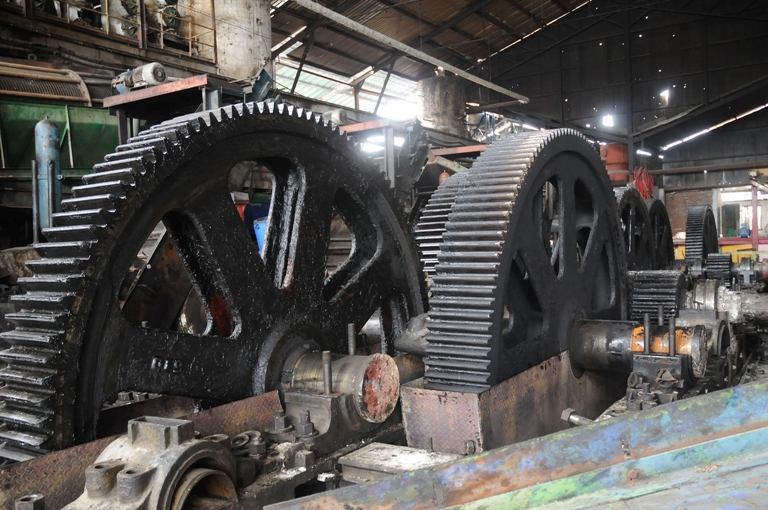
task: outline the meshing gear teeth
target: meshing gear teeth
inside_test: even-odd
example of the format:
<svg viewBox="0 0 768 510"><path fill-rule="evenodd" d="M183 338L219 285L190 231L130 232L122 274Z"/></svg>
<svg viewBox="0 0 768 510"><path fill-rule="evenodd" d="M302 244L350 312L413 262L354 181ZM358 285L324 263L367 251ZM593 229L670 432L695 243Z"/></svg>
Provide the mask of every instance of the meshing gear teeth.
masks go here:
<svg viewBox="0 0 768 510"><path fill-rule="evenodd" d="M685 296L685 277L683 271L667 270L659 270L657 271L639 271L635 273L631 284L630 317L633 321L642 322L645 312L649 314L654 322L658 314L658 307L662 305L665 322L668 322L670 317L676 317Z"/></svg>
<svg viewBox="0 0 768 510"><path fill-rule="evenodd" d="M713 213L710 205L697 205L689 208L686 224L686 238L685 242L686 250L685 259L691 261L704 258L711 253L716 253L719 251L717 230Z"/></svg>
<svg viewBox="0 0 768 510"><path fill-rule="evenodd" d="M461 186L467 181L468 172L461 172L453 175L442 184L431 196L418 223L415 233L415 238L421 254L421 260L424 272L430 280L434 274L446 224L453 204Z"/></svg>
<svg viewBox="0 0 768 510"><path fill-rule="evenodd" d="M707 256L705 269L707 278L722 280L727 287L731 288L731 267L732 263L731 254L727 253L712 253Z"/></svg>
<svg viewBox="0 0 768 510"><path fill-rule="evenodd" d="M112 330L106 336L98 324L112 320L99 312L100 298L111 294L115 277L123 279L122 268L115 269L111 262L127 252L124 240L139 236L143 230L134 225L137 218L152 227L159 221L150 215L176 211L163 193L178 192L178 186L189 181L191 168L203 183L208 183L206 166L198 158L212 157L218 146L228 146L247 155L256 150L240 140L283 139L290 138L297 143L294 153L304 146L330 155L334 162L321 171L352 187L368 200L364 203L375 217L374 238L384 238L382 247L373 242L368 248L379 255L376 260L397 260L397 265L385 263L384 278L372 283L367 307L386 292L396 292L401 306L395 313L415 315L424 311L423 284L419 275L417 252L383 177L365 163L347 136L308 110L270 103L247 103L180 117L150 128L117 148L73 189L73 197L62 202L63 212L54 215L52 227L44 232L48 242L34 246L43 258L32 265L35 275L22 281L28 292L14 300L20 311L6 316L16 329L0 334L1 358L7 365L0 372L0 457L20 461L94 437L96 418L89 418L85 413L98 413L101 404L88 401L94 393L77 391L84 384L93 384L85 378L104 338L118 338L121 332ZM265 149L283 158L299 157L294 154L281 153L279 145ZM265 362L254 358L252 366L265 371ZM253 392L254 381L250 379L240 391ZM241 315L240 327L254 318ZM224 190L221 204L229 200L228 190ZM333 200L322 202L329 207L335 207ZM339 177L333 172L352 172ZM306 306L300 312L312 313ZM179 192L179 200L188 198Z"/></svg>
<svg viewBox="0 0 768 510"><path fill-rule="evenodd" d="M445 225L437 226L442 238L431 285L425 388L478 393L566 349L568 319L580 313L589 318L620 319L625 315L626 292L619 222L606 172L593 148L574 130L562 129L511 136L497 141L483 152L455 192L446 188L447 203L452 202ZM565 211L563 225L542 218L544 189L551 185L550 197L557 193L563 199L552 199ZM555 229L564 241L554 246L548 238ZM532 239L529 251L522 243ZM527 292L528 302L520 302Z"/></svg>

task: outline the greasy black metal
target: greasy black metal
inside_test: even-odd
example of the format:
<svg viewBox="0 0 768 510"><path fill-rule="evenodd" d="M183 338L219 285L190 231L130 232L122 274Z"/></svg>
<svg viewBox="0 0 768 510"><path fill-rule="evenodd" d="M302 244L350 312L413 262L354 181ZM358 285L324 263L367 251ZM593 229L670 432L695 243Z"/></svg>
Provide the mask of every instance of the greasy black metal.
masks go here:
<svg viewBox="0 0 768 510"><path fill-rule="evenodd" d="M614 190L617 202L623 237L627 269L631 271L656 269L657 265L655 237L648 211L640 193L635 188L620 188Z"/></svg>
<svg viewBox="0 0 768 510"><path fill-rule="evenodd" d="M685 298L686 286L685 274L681 271L668 270L666 271L638 271L632 274L630 286L630 318L634 321L642 321L644 313L648 313L653 316L657 315L658 306L663 306L665 320L668 324L669 318L677 316Z"/></svg>
<svg viewBox="0 0 768 510"><path fill-rule="evenodd" d="M732 261L731 254L727 253L709 253L706 259L705 269L707 278L722 280L727 289L731 287L732 279L731 271Z"/></svg>
<svg viewBox="0 0 768 510"><path fill-rule="evenodd" d="M709 205L698 205L689 207L686 223L686 238L685 242L686 249L685 258L690 261L705 258L711 253L718 253L719 251L717 228L712 210Z"/></svg>
<svg viewBox="0 0 768 510"><path fill-rule="evenodd" d="M654 260L655 264L653 269L663 270L670 269L674 262L674 243L669 215L663 202L657 199L650 199L645 201L652 230L655 243L655 256Z"/></svg>
<svg viewBox="0 0 768 510"><path fill-rule="evenodd" d="M608 177L596 152L579 133L569 128L510 136L492 144L478 159L458 191L447 219L431 288L425 388L478 393L567 349L568 326L575 316L596 319L623 319L626 312L626 285L620 225Z"/></svg>
<svg viewBox="0 0 768 510"><path fill-rule="evenodd" d="M418 269L418 256L383 177L364 161L344 134L309 111L285 105L247 103L182 117L160 124L134 138L105 158L74 192L45 236L51 241L36 246L43 257L35 276L24 281L29 291L20 302L21 311L9 317L17 328L0 336L6 348L0 356L9 365L0 371L0 380L4 381L1 438L8 443L42 452L93 438L102 405L124 389L229 402L274 388L287 350L303 340L336 352L346 352L346 325L354 321L359 329L379 307L395 333L404 328L410 316L423 312L423 285ZM165 224L196 291L207 308L208 330L198 335L131 324L120 311L118 292L126 271L150 232L161 219ZM274 189L269 228L263 256L237 213L227 187L227 176L234 163L257 158L273 172ZM336 210L355 235L355 247L348 261L326 279L325 265L331 219Z"/></svg>

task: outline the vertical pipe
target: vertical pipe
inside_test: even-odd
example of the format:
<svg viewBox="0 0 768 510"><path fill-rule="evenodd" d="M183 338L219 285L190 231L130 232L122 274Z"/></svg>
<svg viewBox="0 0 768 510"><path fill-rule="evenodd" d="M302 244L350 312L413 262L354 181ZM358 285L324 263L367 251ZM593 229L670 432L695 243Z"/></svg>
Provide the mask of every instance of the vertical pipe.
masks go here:
<svg viewBox="0 0 768 510"><path fill-rule="evenodd" d="M675 317L671 316L669 320L669 356L676 356L676 330Z"/></svg>
<svg viewBox="0 0 768 510"><path fill-rule="evenodd" d="M752 209L752 219L751 223L752 225L751 232L752 250L756 252L759 248L759 230L757 210L758 206L758 199L757 201L758 194L757 187L753 185L751 189L752 193L751 203Z"/></svg>
<svg viewBox="0 0 768 510"><path fill-rule="evenodd" d="M644 313L644 354L651 354L650 345L650 332L651 322L649 313Z"/></svg>
<svg viewBox="0 0 768 510"><path fill-rule="evenodd" d="M384 127L384 159L385 173L390 182L390 186L397 189L396 175L395 148L394 128L391 126Z"/></svg>
<svg viewBox="0 0 768 510"><path fill-rule="evenodd" d="M657 311L657 323L659 326L663 326L664 322L664 313L663 306L659 304Z"/></svg>
<svg viewBox="0 0 768 510"><path fill-rule="evenodd" d="M323 374L324 390L324 395L329 395L333 392L332 383L332 374L331 359L331 355L330 351L323 351L322 354Z"/></svg>
<svg viewBox="0 0 768 510"><path fill-rule="evenodd" d="M355 323L348 323L347 331L348 335L348 355L356 355L356 338Z"/></svg>
<svg viewBox="0 0 768 510"><path fill-rule="evenodd" d="M61 196L61 182L58 178L60 174L60 154L59 131L56 124L47 117L36 124L35 129L35 151L38 173L38 200L40 229L44 229L51 226L50 222L51 216L57 209Z"/></svg>
<svg viewBox="0 0 768 510"><path fill-rule="evenodd" d="M39 222L38 199L38 168L36 159L31 161L32 181L32 203L33 225L33 244L37 244L39 241Z"/></svg>

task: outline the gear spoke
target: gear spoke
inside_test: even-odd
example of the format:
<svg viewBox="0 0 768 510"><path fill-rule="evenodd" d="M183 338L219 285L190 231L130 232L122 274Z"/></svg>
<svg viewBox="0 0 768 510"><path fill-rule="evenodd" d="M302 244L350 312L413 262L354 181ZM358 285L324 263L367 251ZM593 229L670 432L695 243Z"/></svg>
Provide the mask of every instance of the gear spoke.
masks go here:
<svg viewBox="0 0 768 510"><path fill-rule="evenodd" d="M164 331L125 324L121 329L120 341L124 346L124 359L111 392L112 396L118 391L128 390L177 395L221 401L229 401L246 397L248 387L241 382L248 379L250 372L248 350L238 340L191 335L172 331Z"/></svg>
<svg viewBox="0 0 768 510"><path fill-rule="evenodd" d="M559 259L560 273L560 278L566 280L570 279L576 274L578 261L577 246L576 204L574 194L575 182L572 176L566 173L561 175L559 183L559 192L561 204L560 208L559 223L560 227L559 232L560 255Z"/></svg>
<svg viewBox="0 0 768 510"><path fill-rule="evenodd" d="M184 212L185 219L178 214L166 215L165 222L191 275L199 293L206 303L213 320L213 331L221 336L228 336L232 331L226 332L227 313L237 317L230 317L229 321L235 320L251 331L258 328L257 323L268 322L268 316L275 302L276 293L254 239L250 237L234 206L228 190L222 187L198 199ZM233 310L227 312L225 305L231 306Z"/></svg>
<svg viewBox="0 0 768 510"><path fill-rule="evenodd" d="M320 182L319 170L311 167L306 169L307 184L298 198L295 211L293 215L297 224L290 241L293 246L293 255L289 260L289 268L286 275L285 287L290 287L290 291L294 298L304 297L314 300L321 296L325 279L327 254L330 237L330 227L333 214L333 190L328 188L328 184Z"/></svg>

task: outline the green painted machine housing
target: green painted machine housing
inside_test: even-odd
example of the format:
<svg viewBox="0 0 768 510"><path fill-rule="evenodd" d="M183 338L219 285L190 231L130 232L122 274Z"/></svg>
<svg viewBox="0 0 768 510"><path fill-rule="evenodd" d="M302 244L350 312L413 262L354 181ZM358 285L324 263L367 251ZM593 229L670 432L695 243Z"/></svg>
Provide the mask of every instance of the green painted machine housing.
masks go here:
<svg viewBox="0 0 768 510"><path fill-rule="evenodd" d="M79 182L82 176L92 172L93 165L103 161L106 154L113 152L118 143L117 119L109 114L108 109L58 105L52 105L20 102L0 101L0 154L2 158L0 172L0 207L14 207L31 208L31 162L35 157L34 129L36 124L46 116L58 126L60 135L60 156L64 198L69 197L71 187Z"/></svg>

